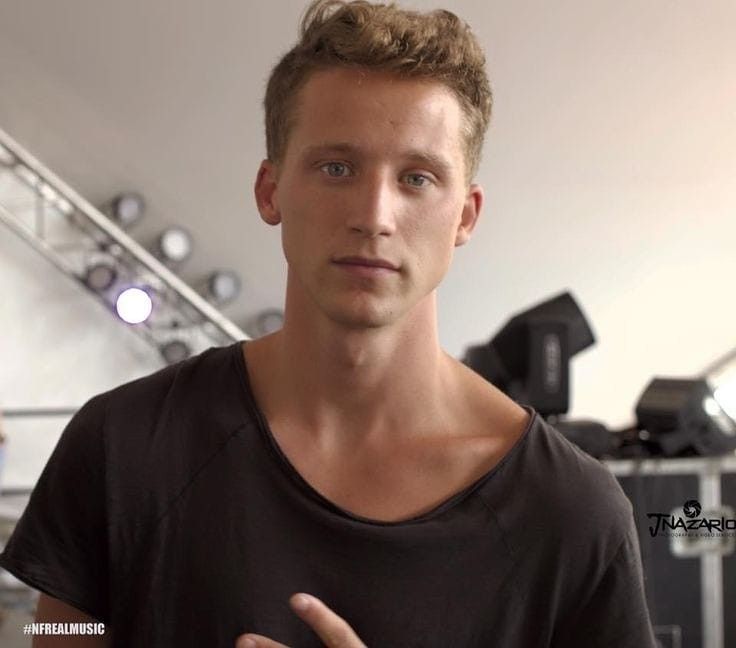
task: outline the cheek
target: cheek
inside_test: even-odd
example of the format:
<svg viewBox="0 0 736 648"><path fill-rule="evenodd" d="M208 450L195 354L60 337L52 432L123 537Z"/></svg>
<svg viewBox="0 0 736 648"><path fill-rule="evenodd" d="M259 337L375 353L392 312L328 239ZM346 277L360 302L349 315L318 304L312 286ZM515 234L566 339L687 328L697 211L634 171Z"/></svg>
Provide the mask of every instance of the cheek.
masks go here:
<svg viewBox="0 0 736 648"><path fill-rule="evenodd" d="M447 270L451 261L454 248L454 237L450 237L447 228L420 233L416 239L407 241L413 257L418 277L425 277L426 281L434 285L443 277Z"/></svg>
<svg viewBox="0 0 736 648"><path fill-rule="evenodd" d="M409 233L415 240L420 241L420 246L434 249L436 254L442 257L446 256L443 252L451 253L455 240L460 218L455 216L455 212L445 207L445 211L435 210L434 214L423 218L413 223Z"/></svg>
<svg viewBox="0 0 736 648"><path fill-rule="evenodd" d="M298 209L295 212L293 196L293 189L285 182L283 183L287 185L282 194L280 204L281 217L280 230L282 248L287 261L292 263L295 259L298 248L297 244L300 238L299 223L303 221Z"/></svg>
<svg viewBox="0 0 736 648"><path fill-rule="evenodd" d="M281 232L281 242L284 255L288 263L292 263L298 260L300 247L299 243L302 236L298 229L299 218L294 218L294 214L290 212L284 212L288 215L286 217L282 211Z"/></svg>
<svg viewBox="0 0 736 648"><path fill-rule="evenodd" d="M282 249L287 262L291 264L302 264L319 259L323 254L327 241L328 233L320 229L319 224L303 210L291 210L282 215L281 232L281 239Z"/></svg>
<svg viewBox="0 0 736 648"><path fill-rule="evenodd" d="M417 263L423 271L432 276L432 282L442 277L447 271L454 255L456 233L459 220L453 216L452 212L448 212L448 214L435 222L431 228L421 228L416 232L417 242L415 248L421 251L417 258Z"/></svg>

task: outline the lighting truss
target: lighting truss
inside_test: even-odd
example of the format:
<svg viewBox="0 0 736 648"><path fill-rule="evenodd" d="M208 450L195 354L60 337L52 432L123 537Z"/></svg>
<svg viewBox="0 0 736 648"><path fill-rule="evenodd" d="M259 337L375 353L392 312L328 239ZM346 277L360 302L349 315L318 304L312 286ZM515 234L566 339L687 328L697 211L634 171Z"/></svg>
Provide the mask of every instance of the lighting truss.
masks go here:
<svg viewBox="0 0 736 648"><path fill-rule="evenodd" d="M131 328L166 358L171 358L161 351L171 347L171 343L184 344L193 355L213 346L221 346L250 337L137 242L107 216L87 201L0 129L0 221L45 257L59 270L74 280L96 299L125 326ZM132 286L143 287L151 295L154 305L152 314L146 321L135 325L126 324L115 315L115 300L122 290ZM115 279L103 290L88 280L90 269L106 264L115 270Z"/></svg>

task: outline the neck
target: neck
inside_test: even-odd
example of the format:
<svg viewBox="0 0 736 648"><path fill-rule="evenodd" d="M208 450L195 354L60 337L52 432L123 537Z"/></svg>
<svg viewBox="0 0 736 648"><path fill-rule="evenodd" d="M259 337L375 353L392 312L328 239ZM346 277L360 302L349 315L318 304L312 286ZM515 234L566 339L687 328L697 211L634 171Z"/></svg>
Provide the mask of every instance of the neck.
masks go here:
<svg viewBox="0 0 736 648"><path fill-rule="evenodd" d="M441 425L450 404L454 360L441 349L438 340L436 317L436 299L434 291L400 319L386 326L371 328L349 327L296 307L287 300L283 329L266 339L270 392L267 399L271 404L269 418L286 422L295 421L317 440L334 447L343 443L350 447L361 441L377 443L406 434L430 433Z"/></svg>

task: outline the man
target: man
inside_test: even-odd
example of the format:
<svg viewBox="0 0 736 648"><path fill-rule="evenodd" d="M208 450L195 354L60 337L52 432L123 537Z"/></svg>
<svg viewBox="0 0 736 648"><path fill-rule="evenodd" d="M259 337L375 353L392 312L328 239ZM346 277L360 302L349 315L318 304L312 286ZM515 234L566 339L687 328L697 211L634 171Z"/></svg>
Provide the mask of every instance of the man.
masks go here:
<svg viewBox="0 0 736 648"><path fill-rule="evenodd" d="M481 50L467 27L448 11L422 15L380 5L319 0L306 11L299 44L275 67L265 96L268 158L260 166L254 190L264 222L280 226L288 273L283 329L259 340L216 349L91 399L66 428L0 564L42 591L38 619L100 619L109 625L109 642L117 646L357 646L653 647L631 507L614 479L600 464L574 447L529 408L519 406L441 349L437 334L436 289L449 266L454 248L468 242L481 210L484 192L473 182L492 101ZM307 609L297 607L306 593Z"/></svg>

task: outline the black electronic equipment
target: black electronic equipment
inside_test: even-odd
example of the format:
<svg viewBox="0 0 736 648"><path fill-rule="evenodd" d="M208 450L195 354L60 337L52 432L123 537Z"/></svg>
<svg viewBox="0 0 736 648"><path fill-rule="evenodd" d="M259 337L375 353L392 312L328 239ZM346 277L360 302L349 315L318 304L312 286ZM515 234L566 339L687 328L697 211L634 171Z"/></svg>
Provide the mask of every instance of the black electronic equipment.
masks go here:
<svg viewBox="0 0 736 648"><path fill-rule="evenodd" d="M719 455L736 450L736 423L720 406L707 382L702 379L678 379L657 377L651 381L642 394L636 406L637 428L647 432L647 444L655 455L671 456Z"/></svg>
<svg viewBox="0 0 736 648"><path fill-rule="evenodd" d="M564 292L512 317L488 343L468 348L462 361L515 400L532 406L543 416L566 413L569 408L569 364L571 357L593 344L595 340L593 333L582 311L570 292Z"/></svg>

